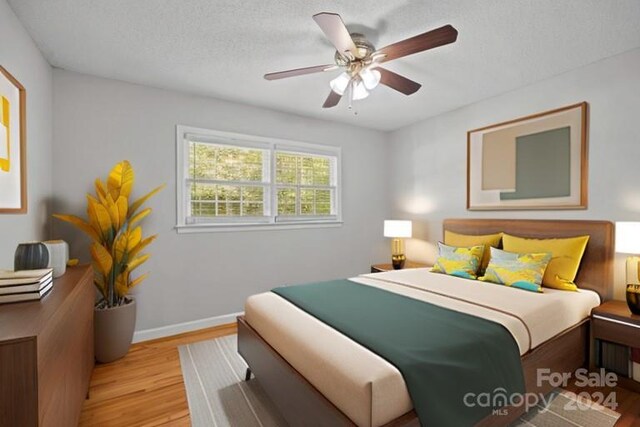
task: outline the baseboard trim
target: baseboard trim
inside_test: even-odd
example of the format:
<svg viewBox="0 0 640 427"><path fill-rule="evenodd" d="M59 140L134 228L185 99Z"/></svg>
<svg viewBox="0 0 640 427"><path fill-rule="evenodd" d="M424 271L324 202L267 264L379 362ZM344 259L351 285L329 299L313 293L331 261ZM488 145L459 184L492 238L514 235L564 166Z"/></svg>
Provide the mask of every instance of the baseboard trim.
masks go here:
<svg viewBox="0 0 640 427"><path fill-rule="evenodd" d="M236 317L244 314L244 312L239 312L207 318L156 328L137 331L134 332L133 341L134 343L172 336L184 333L235 322L236 321Z"/></svg>

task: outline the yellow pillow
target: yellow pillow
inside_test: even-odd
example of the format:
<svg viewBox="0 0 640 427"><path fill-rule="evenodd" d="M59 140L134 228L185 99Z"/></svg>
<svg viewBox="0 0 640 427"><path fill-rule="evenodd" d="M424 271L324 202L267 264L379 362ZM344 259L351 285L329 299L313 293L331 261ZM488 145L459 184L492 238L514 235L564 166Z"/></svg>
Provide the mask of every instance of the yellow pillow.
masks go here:
<svg viewBox="0 0 640 427"><path fill-rule="evenodd" d="M546 252L552 254L552 258L549 263L543 277L542 285L546 287L564 290L576 291L578 289L574 281L577 274L582 257L590 236L583 236L568 238L538 239L529 239L503 234L503 249L508 252L525 253L533 253Z"/></svg>
<svg viewBox="0 0 640 427"><path fill-rule="evenodd" d="M491 247L498 248L503 235L503 233L492 234L488 235L468 235L455 233L445 229L444 236L444 243L451 246L464 247L484 245L484 251L479 271L478 270L479 275L482 275L486 269L490 261L490 251Z"/></svg>

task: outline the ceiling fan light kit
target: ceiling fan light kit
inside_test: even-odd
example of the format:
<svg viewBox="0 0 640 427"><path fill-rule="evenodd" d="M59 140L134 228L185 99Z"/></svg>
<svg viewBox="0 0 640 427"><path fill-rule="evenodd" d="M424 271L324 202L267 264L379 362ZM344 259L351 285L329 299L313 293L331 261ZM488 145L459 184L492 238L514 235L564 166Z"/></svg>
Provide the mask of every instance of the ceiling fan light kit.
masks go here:
<svg viewBox="0 0 640 427"><path fill-rule="evenodd" d="M337 13L322 12L312 17L336 49L334 60L335 64L316 66L265 74L264 79L273 80L333 70L339 68L344 71L329 82L331 90L322 108L330 108L336 106L344 95L348 94L350 109L352 100L360 100L368 97L370 91L382 84L406 95L410 95L420 90L421 84L381 67L380 64L386 62L455 42L458 34L457 30L449 24L390 45L378 50L361 33L349 33L341 17Z"/></svg>

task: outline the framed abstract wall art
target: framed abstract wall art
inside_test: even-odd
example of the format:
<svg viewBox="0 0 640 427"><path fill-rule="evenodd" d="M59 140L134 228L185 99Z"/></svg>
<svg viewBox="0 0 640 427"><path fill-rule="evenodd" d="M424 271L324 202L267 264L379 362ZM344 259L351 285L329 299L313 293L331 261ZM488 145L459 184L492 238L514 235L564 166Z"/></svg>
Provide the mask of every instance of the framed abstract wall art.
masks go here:
<svg viewBox="0 0 640 427"><path fill-rule="evenodd" d="M587 209L587 102L577 104L469 131L467 135L467 210L527 210L550 209Z"/></svg>
<svg viewBox="0 0 640 427"><path fill-rule="evenodd" d="M26 163L26 92L23 86L4 68L0 65L0 213L27 213Z"/></svg>

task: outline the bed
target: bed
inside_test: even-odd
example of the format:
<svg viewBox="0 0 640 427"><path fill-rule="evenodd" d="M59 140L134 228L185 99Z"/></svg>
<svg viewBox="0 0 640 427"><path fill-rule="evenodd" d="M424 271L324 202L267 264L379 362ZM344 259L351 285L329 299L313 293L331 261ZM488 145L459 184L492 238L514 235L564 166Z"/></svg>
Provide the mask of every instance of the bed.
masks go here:
<svg viewBox="0 0 640 427"><path fill-rule="evenodd" d="M291 425L346 426L418 426L419 422L401 374L393 365L274 293L254 295L247 300L245 316L238 318L238 349L259 382ZM444 221L444 229L465 234L489 234L501 231L527 237L569 237L587 234L591 236L576 281L582 290L578 294L545 289L544 296L495 285L475 282L471 287L468 280L432 273L424 268L358 276L350 281L420 300L456 311L464 312L502 324L513 336L520 352L526 391L546 393L552 388L547 384L536 385L536 368L543 367L560 372L569 372L587 364L589 348L589 312L603 300L611 299L612 289L613 224L602 221L558 221L452 219ZM486 417L480 424L486 425L507 424L520 414L519 409L512 409L507 415Z"/></svg>

